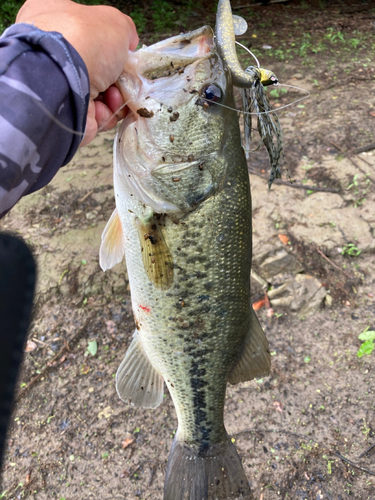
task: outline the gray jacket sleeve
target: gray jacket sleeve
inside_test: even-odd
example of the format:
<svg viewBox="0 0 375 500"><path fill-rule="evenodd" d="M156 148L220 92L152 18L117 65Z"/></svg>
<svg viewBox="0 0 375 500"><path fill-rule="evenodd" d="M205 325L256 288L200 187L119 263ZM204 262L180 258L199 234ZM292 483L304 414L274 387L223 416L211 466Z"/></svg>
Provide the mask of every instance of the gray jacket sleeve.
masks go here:
<svg viewBox="0 0 375 500"><path fill-rule="evenodd" d="M0 217L7 213L11 208L23 195L31 193L45 186L62 166L69 162L77 150L84 134L89 98L89 80L86 66L78 53L59 33L42 31L28 24L15 24L6 30L0 38Z"/></svg>

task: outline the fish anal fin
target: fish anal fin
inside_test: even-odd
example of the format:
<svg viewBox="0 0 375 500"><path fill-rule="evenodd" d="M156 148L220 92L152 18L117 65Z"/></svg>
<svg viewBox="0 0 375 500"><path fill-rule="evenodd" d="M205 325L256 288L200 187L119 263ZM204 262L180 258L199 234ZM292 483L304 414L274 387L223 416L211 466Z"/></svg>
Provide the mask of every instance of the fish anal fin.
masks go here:
<svg viewBox="0 0 375 500"><path fill-rule="evenodd" d="M122 261L125 252L124 245L124 237L121 222L116 208L115 209L106 225L102 234L102 238L99 255L99 262L103 271L110 269L118 263Z"/></svg>
<svg viewBox="0 0 375 500"><path fill-rule="evenodd" d="M249 329L245 340L245 344L240 359L237 361L229 375L229 382L232 384L251 380L255 378L255 377L260 378L269 374L271 365L271 359L268 342L264 332L252 307L251 308L251 312Z"/></svg>
<svg viewBox="0 0 375 500"><path fill-rule="evenodd" d="M164 237L162 230L162 222L155 214L147 224L143 224L140 220L137 220L137 224L141 247L142 257L143 262L146 273L150 281L158 288L162 290L166 290L170 288L173 282L173 261L172 256Z"/></svg>
<svg viewBox="0 0 375 500"><path fill-rule="evenodd" d="M128 349L124 358L116 374L116 389L119 396L124 401L136 406L146 408L155 408L160 405L163 399L163 378L161 374L154 369L143 347L136 331L131 344Z"/></svg>

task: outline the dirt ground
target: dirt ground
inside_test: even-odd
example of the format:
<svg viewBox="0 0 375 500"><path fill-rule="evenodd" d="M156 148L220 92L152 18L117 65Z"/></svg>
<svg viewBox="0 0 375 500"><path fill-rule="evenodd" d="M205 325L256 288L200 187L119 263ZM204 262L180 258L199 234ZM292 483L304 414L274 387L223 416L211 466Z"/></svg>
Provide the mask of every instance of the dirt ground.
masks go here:
<svg viewBox="0 0 375 500"><path fill-rule="evenodd" d="M317 278L324 292L321 304L310 313L275 304L257 311L270 343L273 370L268 378L228 387L225 420L228 432L233 437L257 500L292 499L375 499L375 443L375 353L358 358L359 334L368 328L375 331L375 150L358 154L356 149L374 142L375 13L368 4L333 4L330 8L309 10L292 2L288 6L274 5L262 11L254 9L235 12L251 18L250 29L243 39L261 60L261 65L273 69L282 83L303 87L311 93L310 98L278 112L284 132L287 166L282 181L293 180L293 185L275 184L270 192L267 187L268 158L264 150L252 154L249 164L253 201L254 241L254 268L275 291L289 275ZM148 499L161 500L167 458L177 425L175 412L169 393L157 410L136 409L121 402L115 391L114 376L130 342L134 328L126 269L123 263L104 274L97 264L101 233L114 208L112 181L112 149L114 132L101 134L90 146L83 148L46 188L22 200L0 224L0 229L20 233L32 248L38 261L39 277L34 316L19 385L19 393L12 420L3 471L0 499ZM294 266L267 275L264 262L281 251ZM271 94L274 107L280 107L305 94L292 91L280 92ZM261 287L254 281L253 303L264 297Z"/></svg>

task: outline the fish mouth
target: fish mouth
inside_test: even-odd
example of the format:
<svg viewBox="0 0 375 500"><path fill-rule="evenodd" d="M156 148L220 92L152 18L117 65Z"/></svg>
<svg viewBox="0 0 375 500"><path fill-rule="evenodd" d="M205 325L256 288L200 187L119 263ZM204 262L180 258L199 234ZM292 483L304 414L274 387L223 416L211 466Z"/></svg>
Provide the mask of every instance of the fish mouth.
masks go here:
<svg viewBox="0 0 375 500"><path fill-rule="evenodd" d="M216 52L214 40L214 34L212 28L207 25L201 28L187 33L175 36L142 49L142 59L138 65L139 74L150 80L154 80L164 77L183 73L185 67L198 60L203 60L212 57Z"/></svg>

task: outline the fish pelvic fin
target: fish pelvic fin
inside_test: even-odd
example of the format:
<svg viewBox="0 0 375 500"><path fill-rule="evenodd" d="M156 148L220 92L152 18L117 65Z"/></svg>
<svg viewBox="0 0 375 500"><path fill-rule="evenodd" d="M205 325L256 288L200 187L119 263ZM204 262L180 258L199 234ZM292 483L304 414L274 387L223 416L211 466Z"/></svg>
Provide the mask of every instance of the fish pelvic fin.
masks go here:
<svg viewBox="0 0 375 500"><path fill-rule="evenodd" d="M102 240L99 253L99 262L103 271L110 269L118 263L122 261L125 252L124 245L124 237L121 222L116 208L110 218L103 232L101 240Z"/></svg>
<svg viewBox="0 0 375 500"><path fill-rule="evenodd" d="M155 287L162 290L166 290L170 288L173 282L174 271L173 270L173 261L171 253L163 235L162 226L163 222L161 216L154 215L145 225L140 220L136 220L141 245L142 259L146 273L150 281L154 283Z"/></svg>
<svg viewBox="0 0 375 500"><path fill-rule="evenodd" d="M226 441L222 443L213 445L201 452L198 447L191 447L183 441L174 440L169 457L164 487L164 500L217 500L238 499L254 500L239 456L233 444L227 435Z"/></svg>
<svg viewBox="0 0 375 500"><path fill-rule="evenodd" d="M122 362L119 367L116 374L116 389L119 396L122 400L136 406L146 408L155 408L159 406L163 399L163 377L152 365L141 343L136 329L131 343Z"/></svg>
<svg viewBox="0 0 375 500"><path fill-rule="evenodd" d="M248 332L245 340L245 344L241 356L230 372L229 377L229 382L232 384L251 380L256 377L260 378L269 374L271 365L271 359L268 341L256 315L252 307L251 308L250 323Z"/></svg>

